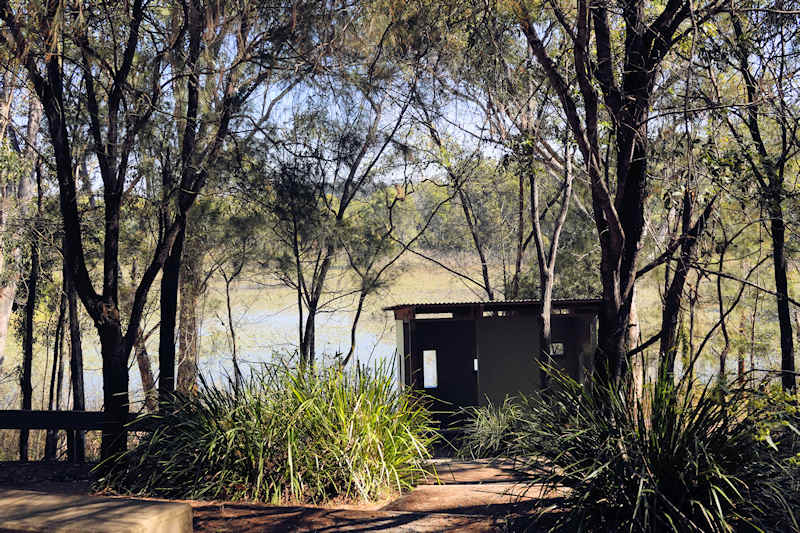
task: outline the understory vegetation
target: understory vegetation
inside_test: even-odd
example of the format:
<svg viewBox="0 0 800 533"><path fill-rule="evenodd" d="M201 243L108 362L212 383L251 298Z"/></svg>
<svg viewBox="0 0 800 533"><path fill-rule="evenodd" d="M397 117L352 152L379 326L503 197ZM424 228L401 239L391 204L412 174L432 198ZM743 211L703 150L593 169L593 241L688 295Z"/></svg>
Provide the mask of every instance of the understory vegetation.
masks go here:
<svg viewBox="0 0 800 533"><path fill-rule="evenodd" d="M546 394L517 398L498 406L489 405L472 410L461 453L475 457L513 456L524 470L534 472L530 483L542 483L546 490L568 488L558 503L558 518L552 529L563 531L797 531L800 502L800 422L796 398L786 397L783 393L709 386L692 386L684 381L677 385L664 381L653 385L641 395L622 393L593 381L588 388L553 370L553 386ZM554 512L554 508L540 508L542 513Z"/></svg>
<svg viewBox="0 0 800 533"><path fill-rule="evenodd" d="M156 422L156 430L143 436L135 447L105 463L108 468L99 486L123 493L177 498L211 499L322 503L331 500L377 500L411 487L424 472L424 465L436 435L429 414L420 401L397 389L388 370L359 368L346 373L337 368L312 369L279 365L265 366L246 377L237 390L232 380L223 387L203 381L196 395L175 397L164 415L146 415L143 420Z"/></svg>

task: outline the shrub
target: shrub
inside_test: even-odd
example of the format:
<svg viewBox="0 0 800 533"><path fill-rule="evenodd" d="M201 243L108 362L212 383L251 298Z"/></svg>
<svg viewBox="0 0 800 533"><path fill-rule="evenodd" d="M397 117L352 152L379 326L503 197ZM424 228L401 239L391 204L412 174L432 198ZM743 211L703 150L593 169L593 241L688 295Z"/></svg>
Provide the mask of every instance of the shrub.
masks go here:
<svg viewBox="0 0 800 533"><path fill-rule="evenodd" d="M107 469L100 486L119 492L176 498L312 502L316 503L335 498L370 500L383 497L390 492L411 487L424 468L430 446L435 436L427 411L407 392L395 388L390 372L359 369L348 374L332 368L315 372L284 367L263 368L246 378L238 393L232 386L218 387L203 381L197 394L187 398L176 397L165 415L144 415L144 421L155 425L155 431L143 435L137 446L103 464Z"/></svg>
<svg viewBox="0 0 800 533"><path fill-rule="evenodd" d="M721 531L755 530L786 531L799 529L792 508L797 505L798 465L757 439L765 413L745 390L727 391L706 387L699 390L662 383L655 385L642 401L595 383L586 388L556 370L548 369L555 383L547 395L530 397L521 411L515 444L519 455L527 458L528 466L537 472L533 481L554 488L558 486L569 488L558 506L561 513L553 529L596 531Z"/></svg>
<svg viewBox="0 0 800 533"><path fill-rule="evenodd" d="M492 458L513 456L516 452L515 442L522 409L520 405L520 399L513 397L507 397L501 405L495 405L490 401L484 406L467 408L465 414L465 422L458 452L459 456L472 459L483 458Z"/></svg>

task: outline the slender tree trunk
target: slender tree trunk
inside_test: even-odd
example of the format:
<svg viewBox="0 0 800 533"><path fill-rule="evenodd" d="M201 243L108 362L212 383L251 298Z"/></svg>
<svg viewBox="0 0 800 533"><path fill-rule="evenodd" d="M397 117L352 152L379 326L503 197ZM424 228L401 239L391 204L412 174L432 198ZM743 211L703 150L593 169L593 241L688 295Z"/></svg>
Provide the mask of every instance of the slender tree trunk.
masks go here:
<svg viewBox="0 0 800 533"><path fill-rule="evenodd" d="M315 320L317 312L316 306L314 302L307 310L307 314L304 329L302 342L300 347L301 357L301 361L310 368L315 364Z"/></svg>
<svg viewBox="0 0 800 533"><path fill-rule="evenodd" d="M72 409L76 411L85 411L84 381L80 321L78 305L78 297L69 270L65 263L64 268L64 279L65 291L67 295L69 314L70 344L70 372L72 387L73 404ZM85 463L85 431L80 430L68 433L68 456L71 461L77 463Z"/></svg>
<svg viewBox="0 0 800 533"><path fill-rule="evenodd" d="M161 281L160 308L161 317L160 322L159 355L159 401L164 404L175 390L176 362L176 327L178 308L178 296L182 254L185 235L185 227L178 234L163 268Z"/></svg>
<svg viewBox="0 0 800 533"><path fill-rule="evenodd" d="M552 304L552 292L553 280L550 272L546 271L541 275L542 290L541 293L541 311L540 318L542 327L540 338L540 361L548 366L553 364L552 353L552 330L551 326ZM540 387L546 390L549 386L549 378L548 373L540 370Z"/></svg>
<svg viewBox="0 0 800 533"><path fill-rule="evenodd" d="M564 191L558 216L554 223L553 232L550 239L549 248L545 248L540 218L538 187L535 171L531 171L529 175L531 201L530 205L534 242L536 248L540 279L541 315L540 354L540 361L549 366L553 364L552 355L552 330L551 326L552 304L554 276L560 237L565 223L570 201L573 181L572 159L573 153L567 148L565 152L565 160ZM549 378L546 371L540 371L540 385L543 390L549 386Z"/></svg>
<svg viewBox="0 0 800 533"><path fill-rule="evenodd" d="M484 249L484 245L479 235L476 225L477 221L473 219L474 211L469 197L461 187L458 192L462 207L463 212L476 250L479 256L481 263L481 273L488 300L494 300L494 295L489 274L488 263Z"/></svg>
<svg viewBox="0 0 800 533"><path fill-rule="evenodd" d="M720 317L720 325L723 336L723 347L719 355L719 374L718 379L721 384L726 383L726 374L727 358L730 348L730 338L728 332L723 306L722 275L725 254L728 244L723 227L723 237L725 241L724 247L720 253L719 262L719 266L717 280L717 288L718 310Z"/></svg>
<svg viewBox="0 0 800 533"><path fill-rule="evenodd" d="M34 340L34 318L35 314L37 286L39 275L39 240L38 233L34 231L32 237L30 262L30 270L27 287L28 292L25 308L25 320L23 340L23 358L21 382L22 402L22 410L32 410L32 368ZM20 431L19 444L19 451L20 461L28 461L28 448L29 432L26 428ZM40 175L37 171L38 197L37 214L41 213L42 196Z"/></svg>
<svg viewBox="0 0 800 533"><path fill-rule="evenodd" d="M145 334L140 326L134 347L134 351L141 377L144 396L145 398L145 407L148 413L152 413L156 412L158 408L158 392L155 386L155 381L149 356L146 349Z"/></svg>
<svg viewBox="0 0 800 533"><path fill-rule="evenodd" d="M693 208L693 194L687 185L683 199L682 223L680 252L673 276L665 296L662 311L662 324L659 355L659 380L664 383L674 379L674 371L677 348L677 342L678 321L685 284L694 258L698 240L704 231L705 225L712 211L715 198L708 203L693 226L691 221Z"/></svg>
<svg viewBox="0 0 800 533"><path fill-rule="evenodd" d="M756 322L758 314L758 310L760 291L756 290L755 292L753 310L751 322L750 341L750 365L751 387L753 381L755 378L755 365L754 361L755 359L756 345L755 341L756 333Z"/></svg>
<svg viewBox="0 0 800 533"><path fill-rule="evenodd" d="M781 381L783 390L788 393L794 393L796 386L793 336L788 297L787 266L785 254L785 226L779 198L774 203L771 210L771 230L777 306L780 331L781 359Z"/></svg>
<svg viewBox="0 0 800 533"><path fill-rule="evenodd" d="M742 150L749 150L754 147L762 170L754 169L754 173L769 212L777 308L780 330L781 360L781 381L783 390L792 394L795 390L795 367L792 328L789 306L785 251L785 223L782 210L784 174L789 154L785 148L776 156L772 156L761 133L760 117L770 113L761 112L760 107L766 100L762 91L764 78L758 79L751 69L752 64L750 51L743 27L738 13L731 13L730 21L734 32L739 71L743 78L746 94L746 124L751 143L742 146ZM780 116L776 117L783 136L793 136L793 129L788 129L787 123L793 122L781 112ZM785 53L781 58L780 71L784 69ZM786 102L780 99L781 108ZM784 94L779 91L779 98Z"/></svg>
<svg viewBox="0 0 800 533"><path fill-rule="evenodd" d="M234 377L235 390L238 392L240 389L242 376L238 362L237 343L235 329L233 322L230 287L234 277L229 278L225 276L225 286L226 302L228 325L231 337L232 353L232 358Z"/></svg>
<svg viewBox="0 0 800 533"><path fill-rule="evenodd" d="M521 268L524 251L524 214L525 210L524 187L524 177L522 173L518 176L517 221L516 244L514 271L511 282L509 293L505 299L515 299L519 297Z"/></svg>
<svg viewBox="0 0 800 533"><path fill-rule="evenodd" d="M357 328L361 315L363 311L364 303L369 292L363 288L362 289L359 294L356 310L351 326L350 339L350 346L348 351L341 364L342 367L346 367L354 354L356 346L356 336Z"/></svg>
<svg viewBox="0 0 800 533"><path fill-rule="evenodd" d="M66 311L66 295L62 292L60 300L59 311L54 338L53 353L53 362L49 390L48 410L60 409L60 398L62 389L63 373L63 354L62 345ZM45 444L45 461L53 461L56 459L58 430L47 430Z"/></svg>
<svg viewBox="0 0 800 533"><path fill-rule="evenodd" d="M694 353L694 343L696 319L696 313L698 297L698 291L700 279L698 278L694 287L690 288L691 292L689 299L689 324L688 339L689 353L693 355ZM687 370L690 384L694 379L694 362L692 357L687 361L688 366Z"/></svg>

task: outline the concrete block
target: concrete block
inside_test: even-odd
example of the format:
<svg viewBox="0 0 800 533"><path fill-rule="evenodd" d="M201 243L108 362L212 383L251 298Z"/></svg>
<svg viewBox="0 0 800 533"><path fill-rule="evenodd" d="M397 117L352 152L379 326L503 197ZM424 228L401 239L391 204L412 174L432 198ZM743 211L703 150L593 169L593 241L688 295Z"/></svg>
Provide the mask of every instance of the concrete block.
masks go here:
<svg viewBox="0 0 800 533"><path fill-rule="evenodd" d="M67 494L58 494L32 491L0 489L0 532L29 532L122 533L192 533L192 510L189 504L124 498L114 498Z"/></svg>

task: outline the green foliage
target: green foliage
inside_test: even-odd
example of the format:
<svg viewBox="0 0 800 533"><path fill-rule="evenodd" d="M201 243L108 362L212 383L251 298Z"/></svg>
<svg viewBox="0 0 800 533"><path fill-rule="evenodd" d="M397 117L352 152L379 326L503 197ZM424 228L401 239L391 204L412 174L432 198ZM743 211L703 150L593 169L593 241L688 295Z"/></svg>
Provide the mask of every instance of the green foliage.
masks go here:
<svg viewBox="0 0 800 533"><path fill-rule="evenodd" d="M517 423L522 413L522 409L517 398L507 397L501 405L495 405L490 402L484 406L468 408L467 413L467 421L464 427L464 432L458 454L466 458L491 458L514 455L515 439L518 427Z"/></svg>
<svg viewBox="0 0 800 533"><path fill-rule="evenodd" d="M427 411L405 391L395 390L389 369L371 370L360 368L348 374L332 368L313 371L283 366L266 367L251 374L237 393L230 382L226 388L203 382L197 396L176 399L166 415L146 415L144 420L157 424L157 430L144 436L133 449L108 461L109 473L99 482L102 487L126 493L178 498L207 498L236 500L321 502L334 498L374 500L394 491L410 488L422 473L435 434Z"/></svg>
<svg viewBox="0 0 800 533"><path fill-rule="evenodd" d="M563 485L570 489L559 506L564 512L557 526L590 531L689 531L790 530L799 527L792 509L798 497L796 483L786 486L777 481L798 476L798 469L756 438L757 423L764 413L753 404L745 390L727 391L706 387L700 390L660 382L639 401L593 382L593 391L556 371L551 372L555 386L547 396L529 398L520 421L517 452L530 459L530 467L537 469L536 481L552 486Z"/></svg>
<svg viewBox="0 0 800 533"><path fill-rule="evenodd" d="M596 531L798 531L798 523L794 511L800 504L800 420L796 398L785 398L778 393L683 387L660 383L644 392L644 402L592 383L592 388L584 387L552 368L553 387L546 395L526 397L472 410L461 453L475 457L513 456L535 473L531 481L553 488L569 488L558 505L559 519L552 529Z"/></svg>

